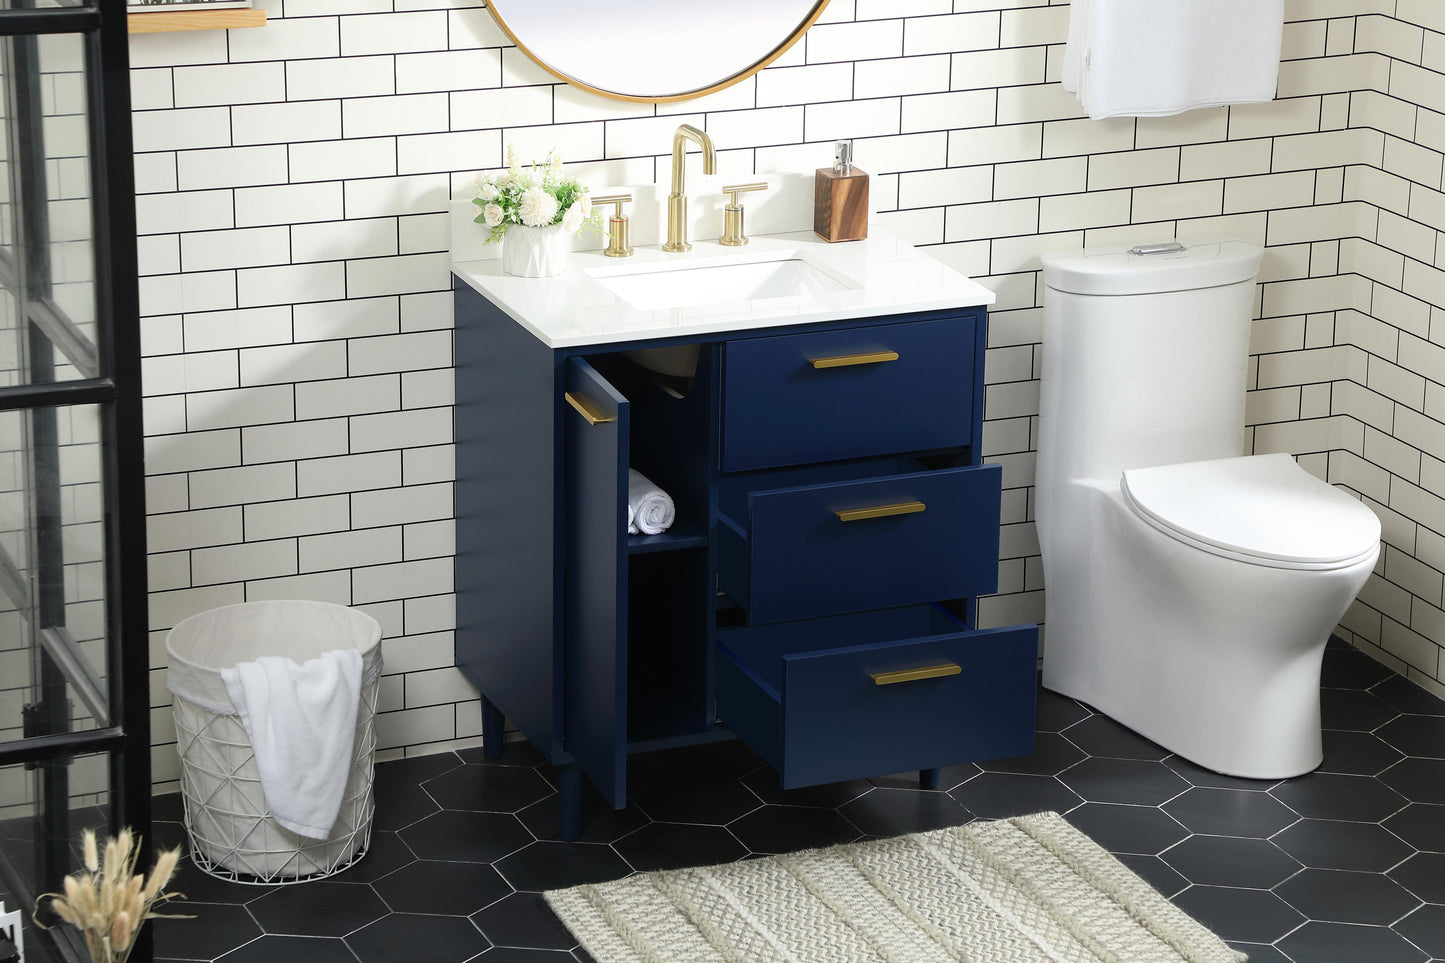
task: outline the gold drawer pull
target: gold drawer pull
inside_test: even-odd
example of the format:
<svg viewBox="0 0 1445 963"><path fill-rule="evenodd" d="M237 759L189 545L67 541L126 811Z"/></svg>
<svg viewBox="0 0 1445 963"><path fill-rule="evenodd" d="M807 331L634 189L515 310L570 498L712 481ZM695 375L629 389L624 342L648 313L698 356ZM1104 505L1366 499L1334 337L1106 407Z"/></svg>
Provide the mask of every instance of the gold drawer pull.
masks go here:
<svg viewBox="0 0 1445 963"><path fill-rule="evenodd" d="M822 369L858 365L880 363L899 359L899 355L895 350L880 351L850 355L822 358L810 359L811 366L816 369Z"/></svg>
<svg viewBox="0 0 1445 963"><path fill-rule="evenodd" d="M961 667L954 663L946 663L938 665L911 669L869 673L876 685L880 686L941 677L956 675L961 673Z"/></svg>
<svg viewBox="0 0 1445 963"><path fill-rule="evenodd" d="M615 417L602 414L593 409L587 402L570 392L565 392L564 397L568 404L573 408L592 426L615 421Z"/></svg>
<svg viewBox="0 0 1445 963"><path fill-rule="evenodd" d="M846 510L834 510L839 520L846 522L875 518L925 512L926 505L919 500L865 508Z"/></svg>

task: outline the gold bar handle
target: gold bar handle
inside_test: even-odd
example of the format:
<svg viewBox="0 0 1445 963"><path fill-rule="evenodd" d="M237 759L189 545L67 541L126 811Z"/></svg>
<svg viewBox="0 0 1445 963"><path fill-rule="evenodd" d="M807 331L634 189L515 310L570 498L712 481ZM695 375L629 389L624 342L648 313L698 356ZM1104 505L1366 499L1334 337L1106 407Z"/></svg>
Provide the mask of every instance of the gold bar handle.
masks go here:
<svg viewBox="0 0 1445 963"><path fill-rule="evenodd" d="M874 364L896 360L900 357L895 350L880 351L833 357L810 359L811 366L816 369L821 369L868 364Z"/></svg>
<svg viewBox="0 0 1445 963"><path fill-rule="evenodd" d="M836 515L840 521L847 522L884 517L925 512L926 505L919 500L858 509L842 510L835 510Z"/></svg>
<svg viewBox="0 0 1445 963"><path fill-rule="evenodd" d="M565 392L564 397L567 403L581 415L590 425L594 426L615 421L615 417L602 414L593 409L587 402L570 392Z"/></svg>
<svg viewBox="0 0 1445 963"><path fill-rule="evenodd" d="M876 685L880 686L941 677L956 675L961 673L961 667L955 663L943 663L943 664L912 669L868 673Z"/></svg>

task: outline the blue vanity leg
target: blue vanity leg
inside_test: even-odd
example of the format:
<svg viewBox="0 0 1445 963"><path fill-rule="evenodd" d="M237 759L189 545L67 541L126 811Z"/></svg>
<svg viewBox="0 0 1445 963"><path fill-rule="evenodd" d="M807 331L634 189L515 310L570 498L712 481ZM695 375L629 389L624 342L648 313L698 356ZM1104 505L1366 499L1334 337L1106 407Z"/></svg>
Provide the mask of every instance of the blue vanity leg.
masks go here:
<svg viewBox="0 0 1445 963"><path fill-rule="evenodd" d="M480 700L482 717L483 757L490 759L499 759L503 753L505 734L505 720L501 711L483 695Z"/></svg>
<svg viewBox="0 0 1445 963"><path fill-rule="evenodd" d="M580 836L582 772L576 764L567 764L557 768L559 813L559 838L564 841L575 841Z"/></svg>
<svg viewBox="0 0 1445 963"><path fill-rule="evenodd" d="M937 789L939 786L941 769L937 768L919 770L919 784L921 789L930 790Z"/></svg>

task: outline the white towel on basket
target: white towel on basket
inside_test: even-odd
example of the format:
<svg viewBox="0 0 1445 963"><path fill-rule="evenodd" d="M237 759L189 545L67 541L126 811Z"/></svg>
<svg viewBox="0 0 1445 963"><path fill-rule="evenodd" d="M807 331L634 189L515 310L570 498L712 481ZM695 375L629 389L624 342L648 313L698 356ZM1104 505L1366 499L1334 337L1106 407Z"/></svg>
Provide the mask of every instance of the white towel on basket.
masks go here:
<svg viewBox="0 0 1445 963"><path fill-rule="evenodd" d="M1171 115L1197 108L1273 100L1277 88L1285 0L1072 0L1062 79L1065 88L1076 93L1091 118Z"/></svg>
<svg viewBox="0 0 1445 963"><path fill-rule="evenodd" d="M362 681L363 660L360 652L351 648L329 651L302 664L285 657L267 656L220 670L226 689L251 742L266 804L273 818L286 829L308 838L327 839L338 816L350 772Z"/></svg>
<svg viewBox="0 0 1445 963"><path fill-rule="evenodd" d="M669 495L635 469L629 468L628 497L629 534L655 535L666 531L675 521L675 506Z"/></svg>

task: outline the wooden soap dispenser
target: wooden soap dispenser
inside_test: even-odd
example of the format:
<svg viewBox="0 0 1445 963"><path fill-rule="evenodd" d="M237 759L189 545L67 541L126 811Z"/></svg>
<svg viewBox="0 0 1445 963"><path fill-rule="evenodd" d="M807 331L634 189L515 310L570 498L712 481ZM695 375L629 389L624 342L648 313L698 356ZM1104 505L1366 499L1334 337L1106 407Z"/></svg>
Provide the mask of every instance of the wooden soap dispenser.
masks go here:
<svg viewBox="0 0 1445 963"><path fill-rule="evenodd" d="M869 175L852 165L852 141L837 141L835 145L835 159L833 167L817 169L815 177L815 233L826 241L832 242L864 239L867 235Z"/></svg>

